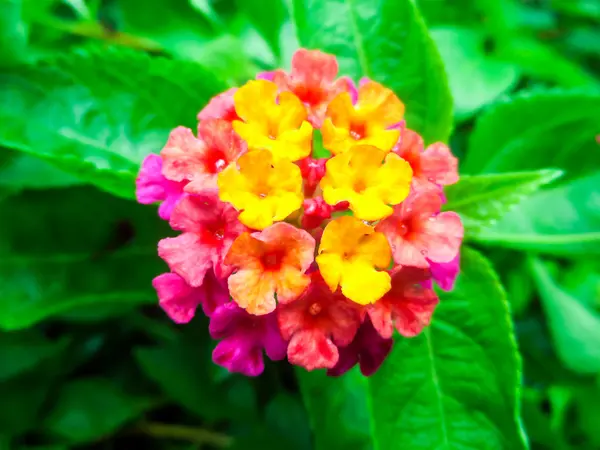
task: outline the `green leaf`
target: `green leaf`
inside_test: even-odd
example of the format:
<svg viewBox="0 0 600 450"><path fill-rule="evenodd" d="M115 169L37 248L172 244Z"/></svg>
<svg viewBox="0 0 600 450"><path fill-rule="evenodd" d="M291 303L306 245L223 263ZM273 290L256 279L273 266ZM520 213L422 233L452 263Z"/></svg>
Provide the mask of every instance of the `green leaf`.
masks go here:
<svg viewBox="0 0 600 450"><path fill-rule="evenodd" d="M76 380L64 385L60 391L58 400L50 412L44 423L46 430L73 443L82 443L94 441L111 434L137 417L152 406L154 402L148 399L135 396L120 389L114 381L101 378L89 378Z"/></svg>
<svg viewBox="0 0 600 450"><path fill-rule="evenodd" d="M139 205L104 194L92 188L31 191L8 198L0 206L0 328L11 330L26 328L42 320L79 308L89 308L122 305L124 312L134 305L157 302L151 285L151 279L166 269L156 254L156 244L160 236L168 236L168 227L158 219L155 208Z"/></svg>
<svg viewBox="0 0 600 450"><path fill-rule="evenodd" d="M572 266L565 271L561 283L570 294L584 301L588 307L600 310L600 265L597 260L576 260Z"/></svg>
<svg viewBox="0 0 600 450"><path fill-rule="evenodd" d="M1 154L4 159L0 159L0 189L10 189L14 191L25 189L38 189L73 186L82 183L79 179L65 172L42 160L30 155L12 151L5 149L0 149Z"/></svg>
<svg viewBox="0 0 600 450"><path fill-rule="evenodd" d="M267 42L277 58L281 56L280 41L280 37L284 23L287 19L287 12L284 4L284 0L237 0L237 4L240 10L246 14L250 21ZM264 13L268 10L268 14Z"/></svg>
<svg viewBox="0 0 600 450"><path fill-rule="evenodd" d="M368 388L369 380L361 375L356 367L340 378L330 378L322 371L308 373L303 369L297 369L296 372L305 406L308 412L312 430L315 436L315 450L329 450L345 449L368 450L373 448L372 423L373 419L368 406L369 399Z"/></svg>
<svg viewBox="0 0 600 450"><path fill-rule="evenodd" d="M519 250L525 250L562 256L579 257L585 255L600 255L600 172L555 188L537 193L509 212L493 226L473 231L469 237L482 244L498 246Z"/></svg>
<svg viewBox="0 0 600 450"><path fill-rule="evenodd" d="M600 128L600 117L597 113L600 108L600 91L587 91L539 90L541 91L522 92L498 103L484 113L478 120L470 139L467 155L463 162L462 168L465 173L492 173L522 170L533 170L549 167L562 169L571 176L588 172L597 168L600 164L600 152L595 138Z"/></svg>
<svg viewBox="0 0 600 450"><path fill-rule="evenodd" d="M22 19L22 10L21 0L0 0L0 67L6 67L22 61L26 59L27 32L25 23Z"/></svg>
<svg viewBox="0 0 600 450"><path fill-rule="evenodd" d="M418 450L435 449L527 449L522 433L519 415L520 360L518 355L505 294L490 264L478 252L464 248L461 259L462 271L453 293L440 292L440 304L430 327L417 337L411 339L397 338L392 352L377 373L370 378L364 378L355 369L339 379L329 379L322 373L299 373L301 388L317 440L317 449L368 448Z"/></svg>
<svg viewBox="0 0 600 450"><path fill-rule="evenodd" d="M213 382L210 371L214 369L210 354L210 350L206 342L208 338L205 325L201 328L196 320L177 341L168 343L161 346L135 349L134 355L143 372L161 387L168 398L200 417L210 421L253 416L256 412L255 392L251 389L245 378L233 377L220 384ZM196 325L197 329L192 328Z"/></svg>
<svg viewBox="0 0 600 450"><path fill-rule="evenodd" d="M568 294L556 284L543 262L532 256L529 262L531 271L536 282L548 321L557 354L566 367L578 373L585 374L595 374L600 372L600 316L588 308L578 299Z"/></svg>
<svg viewBox="0 0 600 450"><path fill-rule="evenodd" d="M0 383L25 371L32 369L46 359L56 356L60 351L64 350L68 341L64 340L52 341L33 331L28 331L19 333L0 333Z"/></svg>
<svg viewBox="0 0 600 450"><path fill-rule="evenodd" d="M541 41L525 36L516 36L502 49L499 55L504 59L518 65L524 75L537 79L553 83L566 88L573 88L581 86L598 86L598 80L582 66L566 57L551 46Z"/></svg>
<svg viewBox="0 0 600 450"><path fill-rule="evenodd" d="M513 207L521 202L542 186L551 182L562 175L562 171L552 170L541 170L534 172L520 172L500 174L469 176L462 176L459 182L444 189L447 200L443 210L454 211L460 214L469 233L494 222Z"/></svg>
<svg viewBox="0 0 600 450"><path fill-rule="evenodd" d="M226 87L197 64L151 57L137 52L111 48L98 48L69 54L35 68L25 68L0 75L0 121L4 124L0 131L0 144L13 149L32 154L80 178L114 194L128 198L134 198L134 180L141 161L149 153L159 151L166 141L169 131L178 125L195 126L197 113L212 96Z"/></svg>
<svg viewBox="0 0 600 450"><path fill-rule="evenodd" d="M491 102L513 87L518 80L518 71L515 65L489 57L484 52L484 34L468 28L449 27L433 29L431 33L443 60L447 71L449 84L454 100L454 111L458 120L464 120L468 118L485 105Z"/></svg>
<svg viewBox="0 0 600 450"><path fill-rule="evenodd" d="M298 398L282 392L276 395L274 399L267 405L265 412L265 422L272 436L275 433L286 439L286 448L293 450L307 450L312 448L310 428L307 414Z"/></svg>
<svg viewBox="0 0 600 450"><path fill-rule="evenodd" d="M411 0L382 0L375 2L368 0L293 0L293 16L300 44L308 48L317 48L337 55L341 72L354 78L368 77L385 85L394 91L406 105L407 125L422 134L426 142L447 141L452 125L452 101L441 59L416 7Z"/></svg>

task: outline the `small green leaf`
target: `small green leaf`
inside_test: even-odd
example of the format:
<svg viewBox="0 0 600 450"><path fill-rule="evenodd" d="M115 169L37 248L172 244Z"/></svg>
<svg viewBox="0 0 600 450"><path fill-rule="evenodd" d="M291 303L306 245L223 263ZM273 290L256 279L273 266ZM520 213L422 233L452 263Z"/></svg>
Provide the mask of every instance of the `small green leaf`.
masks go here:
<svg viewBox="0 0 600 450"><path fill-rule="evenodd" d="M448 74L448 79L454 100L454 111L458 120L464 120L468 118L483 106L491 102L505 92L512 88L518 80L518 71L515 65L487 56L484 52L484 34L468 28L449 27L433 29L431 33L443 60Z"/></svg>
<svg viewBox="0 0 600 450"><path fill-rule="evenodd" d="M553 181L562 175L561 171L548 169L532 172L521 172L471 176L462 176L457 184L449 186L444 189L447 200L443 210L454 211L460 214L469 232L493 223L500 218L513 207L521 202L544 185Z"/></svg>
<svg viewBox="0 0 600 450"><path fill-rule="evenodd" d="M417 337L409 339L397 338L392 352L379 370L369 378L362 377L355 369L340 378L327 378L324 373L309 373L298 371L301 389L316 438L316 449L399 449L407 450L448 449L474 450L489 449L527 449L519 417L520 360L517 350L505 294L489 262L474 250L464 249L461 258L461 273L453 292L440 292L440 304L430 327Z"/></svg>
<svg viewBox="0 0 600 450"><path fill-rule="evenodd" d="M600 315L589 309L578 299L570 295L560 288L552 278L547 268L539 258L531 257L529 263L532 274L536 282L548 321L557 354L566 367L578 373L587 374L595 374L600 372Z"/></svg>
<svg viewBox="0 0 600 450"><path fill-rule="evenodd" d="M55 435L74 443L80 443L91 442L111 434L123 426L128 422L134 420L153 405L154 401L126 393L111 380L100 378L89 378L75 380L64 385L60 391L58 400L51 410L44 423L46 430Z"/></svg>
<svg viewBox="0 0 600 450"><path fill-rule="evenodd" d="M426 142L447 141L452 125L452 101L441 59L418 10L412 0L383 0L375 2L371 0L293 0L293 16L300 44L308 48L316 48L337 55L341 73L353 77L356 81L362 77L368 77L387 86L395 92L406 105L407 125L422 134Z"/></svg>
<svg viewBox="0 0 600 450"><path fill-rule="evenodd" d="M492 173L539 169L549 167L562 169L571 177L595 170L600 164L600 153L596 139L600 125L600 117L597 113L600 108L600 91L587 91L541 90L539 91L521 92L498 103L486 111L478 120L470 139L467 155L462 164L462 168L465 173Z"/></svg>
<svg viewBox="0 0 600 450"><path fill-rule="evenodd" d="M600 172L549 190L539 192L524 201L508 213L494 225L486 228L472 230L470 238L480 243L520 250L526 250L555 255L577 257L584 255L600 255Z"/></svg>
<svg viewBox="0 0 600 450"><path fill-rule="evenodd" d="M225 85L197 64L150 57L142 53L111 48L97 48L64 55L55 61L49 61L36 68L24 68L0 74L0 121L4 124L0 130L0 145L31 154L51 163L81 179L119 196L133 199L135 177L142 159L149 153L158 152L164 145L171 129L179 125L195 126L197 113L212 96L225 89ZM41 133L45 139L38 139Z"/></svg>
<svg viewBox="0 0 600 450"><path fill-rule="evenodd" d="M287 13L284 2L286 0L237 0L237 5L247 16L252 24L264 38L277 58L281 56L280 41L280 37L283 25L287 19ZM264 13L268 10L268 14ZM286 64L290 63L285 61Z"/></svg>
<svg viewBox="0 0 600 450"><path fill-rule="evenodd" d="M286 448L293 450L307 450L312 448L311 443L311 436L309 423L306 411L298 398L282 392L276 395L274 399L267 405L265 412L265 422L271 434L277 434L285 438L287 443Z"/></svg>

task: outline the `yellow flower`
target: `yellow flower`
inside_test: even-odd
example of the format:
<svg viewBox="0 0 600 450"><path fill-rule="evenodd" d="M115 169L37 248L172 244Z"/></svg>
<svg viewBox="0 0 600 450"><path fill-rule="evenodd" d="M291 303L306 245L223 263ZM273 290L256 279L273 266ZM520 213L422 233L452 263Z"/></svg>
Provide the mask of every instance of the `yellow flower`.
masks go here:
<svg viewBox="0 0 600 450"><path fill-rule="evenodd" d="M333 293L340 285L343 294L349 299L362 305L374 303L389 291L391 287L391 278L387 272L375 270L387 268L391 261L391 250L385 235L379 232L375 232L374 228L351 216L343 216L334 220L327 225L323 233L316 261L323 278Z"/></svg>
<svg viewBox="0 0 600 450"><path fill-rule="evenodd" d="M326 203L333 205L345 201L349 202L350 208L358 219L370 221L382 219L391 215L394 210L388 205L396 205L403 201L408 195L412 176L412 170L409 163L394 153L386 153L380 149L370 146L361 145L353 147L350 151L335 156L326 162L326 173L320 184L323 191L323 197Z"/></svg>
<svg viewBox="0 0 600 450"><path fill-rule="evenodd" d="M254 150L240 156L237 162L237 168L235 164L230 165L219 174L218 179L219 196L222 201L230 203L238 210L242 211L239 216L239 220L248 227L261 230L273 224L273 222L283 220L293 212L301 207L303 200L301 170L292 162L285 160L275 161L272 154L267 150Z"/></svg>
<svg viewBox="0 0 600 450"><path fill-rule="evenodd" d="M349 94L345 92L340 94L330 102L326 114L326 119L322 127L323 145L334 154L343 153L356 144L372 145L388 152L396 143L400 135L400 131L396 129L387 129L402 121L404 113L404 105L392 91L373 81L368 81L359 88L357 104L353 105Z"/></svg>
<svg viewBox="0 0 600 450"><path fill-rule="evenodd" d="M242 121L233 121L233 129L247 142L249 149L269 149L277 159L287 159L291 161L295 161L309 156L311 152L313 128L307 120L307 111L302 102L292 92L283 92L278 95L278 88L274 83L264 80L253 80L237 90L234 96L235 109Z"/></svg>

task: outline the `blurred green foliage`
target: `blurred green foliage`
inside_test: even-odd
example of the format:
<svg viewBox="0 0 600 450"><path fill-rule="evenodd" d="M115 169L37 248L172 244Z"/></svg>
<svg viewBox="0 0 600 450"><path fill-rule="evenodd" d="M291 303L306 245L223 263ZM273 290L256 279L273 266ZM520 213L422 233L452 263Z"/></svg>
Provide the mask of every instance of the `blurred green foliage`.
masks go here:
<svg viewBox="0 0 600 450"><path fill-rule="evenodd" d="M0 0L0 450L125 449L325 449L598 450L600 439L600 0ZM170 129L178 125L194 126L197 113L212 96L263 71L288 66L292 54L300 45L337 54L342 74L376 79L392 88L407 105L407 123L424 135L426 141L447 140L461 160L461 183L448 189L446 208L460 213L467 227L467 246L462 255L463 270L454 293L441 293L441 304L431 327L416 339L397 341L389 360L368 380L354 370L338 380L271 362L259 379L231 374L211 363L212 342L203 317L185 326L174 326L157 307L150 280L166 268L156 255L156 240L172 233L151 208L134 204L134 179L142 157L161 148Z"/></svg>

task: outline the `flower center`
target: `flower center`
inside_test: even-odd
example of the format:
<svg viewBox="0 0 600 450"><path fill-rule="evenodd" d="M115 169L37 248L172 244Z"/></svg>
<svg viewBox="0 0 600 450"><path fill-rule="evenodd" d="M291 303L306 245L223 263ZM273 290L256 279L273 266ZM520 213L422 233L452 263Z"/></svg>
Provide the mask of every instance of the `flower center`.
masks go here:
<svg viewBox="0 0 600 450"><path fill-rule="evenodd" d="M364 123L360 122L356 123L357 122L353 122L350 127L349 133L351 137L355 140L359 140L363 139L366 135L366 128Z"/></svg>
<svg viewBox="0 0 600 450"><path fill-rule="evenodd" d="M281 266L284 256L284 252L278 250L274 250L276 251L271 251L264 254L262 258L262 262L263 266L266 271L274 271L278 270Z"/></svg>
<svg viewBox="0 0 600 450"><path fill-rule="evenodd" d="M354 182L354 191L358 193L362 193L367 187L367 185L364 179L359 179Z"/></svg>
<svg viewBox="0 0 600 450"><path fill-rule="evenodd" d="M228 164L227 159L225 155L222 151L218 150L214 150L207 152L208 154L204 162L207 172L212 174L216 174L222 171Z"/></svg>
<svg viewBox="0 0 600 450"><path fill-rule="evenodd" d="M315 316L319 314L322 310L322 307L320 303L316 302L310 305L309 310L308 310L311 315Z"/></svg>

